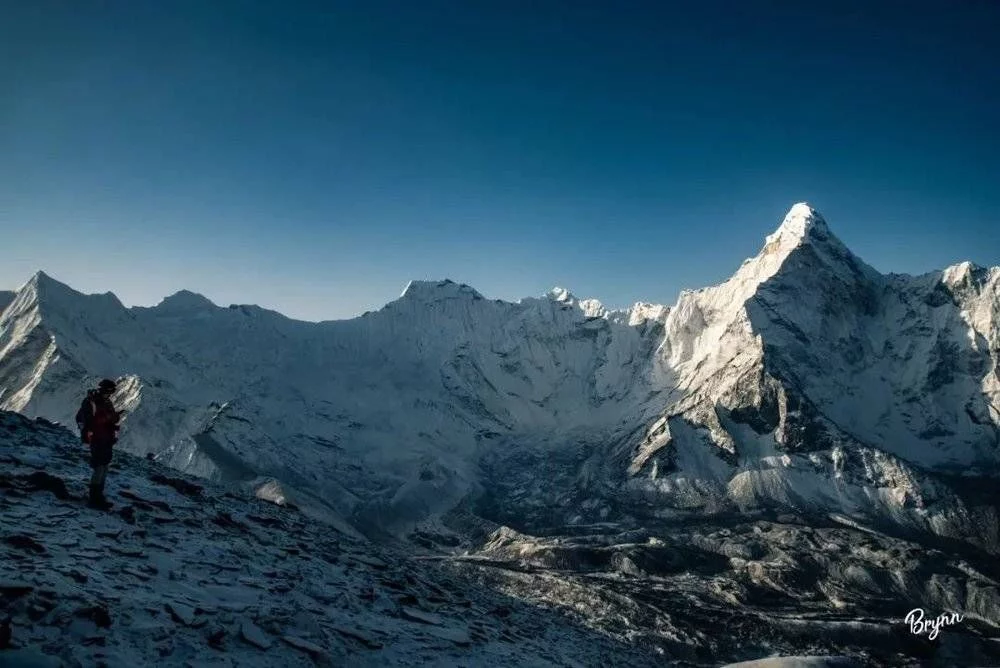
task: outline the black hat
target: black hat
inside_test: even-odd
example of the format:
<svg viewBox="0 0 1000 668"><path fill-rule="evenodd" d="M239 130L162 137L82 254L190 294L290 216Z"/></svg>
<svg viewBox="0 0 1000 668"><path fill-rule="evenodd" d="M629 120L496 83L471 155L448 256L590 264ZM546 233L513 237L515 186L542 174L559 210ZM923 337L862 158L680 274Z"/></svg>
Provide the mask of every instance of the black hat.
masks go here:
<svg viewBox="0 0 1000 668"><path fill-rule="evenodd" d="M98 389L102 391L114 392L116 389L116 383L109 379L104 379L98 384Z"/></svg>

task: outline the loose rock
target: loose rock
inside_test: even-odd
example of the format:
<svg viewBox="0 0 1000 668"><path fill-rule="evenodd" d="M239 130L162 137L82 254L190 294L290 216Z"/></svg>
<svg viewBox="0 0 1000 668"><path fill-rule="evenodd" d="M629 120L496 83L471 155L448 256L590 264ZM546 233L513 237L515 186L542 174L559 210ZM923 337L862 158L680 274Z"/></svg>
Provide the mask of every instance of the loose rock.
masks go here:
<svg viewBox="0 0 1000 668"><path fill-rule="evenodd" d="M19 598L33 591L34 587L33 585L23 582L0 582L0 596L10 599Z"/></svg>
<svg viewBox="0 0 1000 668"><path fill-rule="evenodd" d="M316 644L304 639L285 635L287 636L282 636L282 640L291 646L304 651L315 657L321 656L325 653L324 649Z"/></svg>
<svg viewBox="0 0 1000 668"><path fill-rule="evenodd" d="M399 612L403 618L425 624L439 626L443 623L441 617L435 614L426 612L415 608L407 607L402 607Z"/></svg>
<svg viewBox="0 0 1000 668"><path fill-rule="evenodd" d="M195 610L191 607L181 603L175 602L170 602L165 604L165 608L174 620L186 626L192 626L195 621Z"/></svg>
<svg viewBox="0 0 1000 668"><path fill-rule="evenodd" d="M250 644L264 650L269 649L273 643L259 627L249 621L245 621L241 624L240 631L241 638Z"/></svg>

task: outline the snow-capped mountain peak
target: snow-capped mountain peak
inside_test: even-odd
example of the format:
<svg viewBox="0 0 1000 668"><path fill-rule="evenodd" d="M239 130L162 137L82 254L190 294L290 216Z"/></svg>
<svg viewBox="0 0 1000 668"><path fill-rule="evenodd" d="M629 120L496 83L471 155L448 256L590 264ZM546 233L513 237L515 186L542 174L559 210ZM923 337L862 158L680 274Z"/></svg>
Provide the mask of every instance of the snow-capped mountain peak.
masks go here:
<svg viewBox="0 0 1000 668"><path fill-rule="evenodd" d="M44 286L48 284L52 284L65 285L50 276L43 270L39 270L34 273L22 287L22 288L27 287L37 288L40 286Z"/></svg>
<svg viewBox="0 0 1000 668"><path fill-rule="evenodd" d="M43 271L37 271L22 285L15 292L14 306L20 310L37 306L44 302L58 300L53 305L58 306L59 301L64 302L76 292L68 286L52 278Z"/></svg>
<svg viewBox="0 0 1000 668"><path fill-rule="evenodd" d="M634 326L646 321L653 321L663 324L670 313L670 307L662 304L657 304L645 302L636 302L628 311L628 324Z"/></svg>
<svg viewBox="0 0 1000 668"><path fill-rule="evenodd" d="M830 229L821 213L807 203L799 203L791 207L778 228L765 238L764 246L756 258L749 260L745 265L751 265L750 269L764 280L777 271L792 256L806 256L827 265L856 265L860 267L864 265L840 240ZM878 273L866 268L862 271L873 274Z"/></svg>
<svg viewBox="0 0 1000 668"><path fill-rule="evenodd" d="M825 239L830 233L825 220L818 210L807 203L801 202L791 207L777 230L766 238L765 246L777 243L785 246L805 243L814 238Z"/></svg>
<svg viewBox="0 0 1000 668"><path fill-rule="evenodd" d="M941 282L953 290L971 289L977 291L987 288L991 284L995 283L1000 273L1000 268L996 267L991 269L979 266L969 260L945 268L941 275Z"/></svg>
<svg viewBox="0 0 1000 668"><path fill-rule="evenodd" d="M547 292L546 296L554 301L566 303L574 303L578 299L570 291L565 288L557 286Z"/></svg>
<svg viewBox="0 0 1000 668"><path fill-rule="evenodd" d="M580 299L568 289L557 286L548 291L544 296L548 299L565 306L571 306L579 308L585 318L603 318L615 313L606 308L599 300L591 298L585 299Z"/></svg>
<svg viewBox="0 0 1000 668"><path fill-rule="evenodd" d="M165 298L158 304L154 308L160 313L175 313L195 311L213 310L219 307L203 295L185 289L177 292Z"/></svg>
<svg viewBox="0 0 1000 668"><path fill-rule="evenodd" d="M39 270L29 278L29 280L16 291L20 293L24 292L33 295L43 299L50 298L72 298L72 296L81 294L66 284L52 277L44 271Z"/></svg>
<svg viewBox="0 0 1000 668"><path fill-rule="evenodd" d="M462 283L457 283L448 278L439 281L411 280L401 294L400 299L423 302L435 302L452 299L483 299L482 295L472 287Z"/></svg>
<svg viewBox="0 0 1000 668"><path fill-rule="evenodd" d="M39 308L55 316L68 311L78 311L82 308L108 310L124 310L124 306L113 292L84 295L68 285L50 276L43 271L38 271L15 292L14 298L4 313L14 310L23 311L28 309Z"/></svg>

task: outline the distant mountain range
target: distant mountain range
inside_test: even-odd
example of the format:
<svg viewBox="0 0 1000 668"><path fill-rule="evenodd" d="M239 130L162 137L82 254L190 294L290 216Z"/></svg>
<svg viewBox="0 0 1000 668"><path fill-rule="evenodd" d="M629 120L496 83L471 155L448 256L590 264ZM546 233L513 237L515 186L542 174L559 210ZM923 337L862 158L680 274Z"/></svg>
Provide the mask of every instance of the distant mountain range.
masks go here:
<svg viewBox="0 0 1000 668"><path fill-rule="evenodd" d="M908 665L916 656L947 666L1000 659L1000 651L983 639L1000 633L1000 378L1000 271L963 263L919 276L882 275L840 243L817 210L797 203L760 250L721 285L681 294L675 306L640 303L619 311L561 289L514 303L487 299L470 286L449 281L411 281L399 299L356 319L307 324L255 306L220 306L185 290L151 308L125 308L113 294L84 295L40 272L14 293L0 293L0 408L70 425L81 396L103 376L119 379L116 403L128 411L120 447L163 464L296 507L356 538L361 534L453 559L492 587L545 606L567 607L601 632L698 665L758 656L767 648L793 653L804 643L821 655L841 651L867 665ZM967 617L939 651L899 627L908 610L923 605L931 616L954 609ZM727 640L706 631L721 623L732 627Z"/></svg>
<svg viewBox="0 0 1000 668"><path fill-rule="evenodd" d="M954 536L1000 550L995 511L961 498L948 476L996 476L1000 470L1000 271L965 263L916 277L880 274L849 252L814 208L797 203L760 250L721 285L682 294L674 307L640 303L619 312L559 289L514 303L486 299L470 286L449 281L410 283L398 300L354 320L304 323L255 306L219 307L200 295L182 290L152 308L125 308L113 294L83 295L40 272L15 292L0 295L0 407L69 424L81 396L101 376L121 379L116 401L129 411L121 446L188 472L252 486L362 527L399 532L438 517L470 497L504 495L506 512L545 511L552 523L602 521L636 506L663 516L765 508L818 509Z"/></svg>

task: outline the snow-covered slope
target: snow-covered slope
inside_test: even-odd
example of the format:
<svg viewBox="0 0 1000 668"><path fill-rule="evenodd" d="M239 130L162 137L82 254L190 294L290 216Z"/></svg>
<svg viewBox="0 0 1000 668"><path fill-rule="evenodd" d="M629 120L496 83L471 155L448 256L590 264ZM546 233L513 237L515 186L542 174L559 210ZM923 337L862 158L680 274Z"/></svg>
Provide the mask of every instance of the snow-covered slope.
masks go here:
<svg viewBox="0 0 1000 668"><path fill-rule="evenodd" d="M552 523L600 521L640 511L664 516L772 507L832 512L976 541L994 551L999 545L995 505L958 494L946 474L997 475L999 455L1000 269L980 269L967 263L921 277L883 276L851 254L812 207L798 203L759 252L722 285L682 294L674 308L641 303L620 312L560 289L515 303L486 299L473 288L448 281L413 281L396 302L348 322L303 323L254 306L218 307L199 295L181 291L152 308L124 308L113 295L81 295L40 272L21 288L0 316L0 407L67 422L85 388L102 375L123 378L117 402L129 409L122 446L189 472L230 480L370 531L377 527L397 532L440 516L467 498L482 500L506 513L546 511Z"/></svg>

